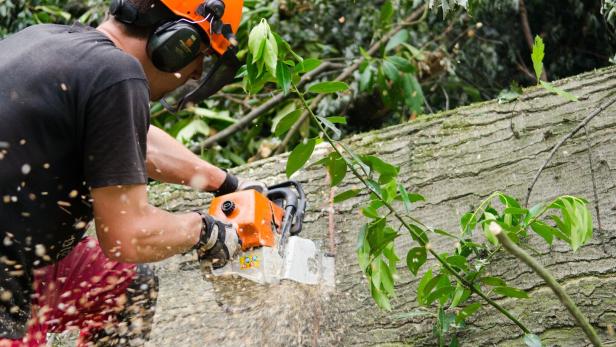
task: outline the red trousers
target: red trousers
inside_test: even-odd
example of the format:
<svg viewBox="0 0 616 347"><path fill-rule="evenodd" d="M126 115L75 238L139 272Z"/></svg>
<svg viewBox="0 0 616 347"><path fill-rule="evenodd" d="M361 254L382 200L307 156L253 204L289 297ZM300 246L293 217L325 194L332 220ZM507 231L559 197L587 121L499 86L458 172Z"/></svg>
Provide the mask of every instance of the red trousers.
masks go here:
<svg viewBox="0 0 616 347"><path fill-rule="evenodd" d="M20 340L0 339L0 347L29 347L46 345L46 333L56 333L75 328L80 329L80 336L78 346L88 346L92 334L108 325L117 323L116 318L126 302L126 290L135 275L136 265L116 262L105 257L96 239L86 237L72 250L70 254L55 264L35 270L33 287L34 293L32 300L32 313L28 324L26 336Z"/></svg>

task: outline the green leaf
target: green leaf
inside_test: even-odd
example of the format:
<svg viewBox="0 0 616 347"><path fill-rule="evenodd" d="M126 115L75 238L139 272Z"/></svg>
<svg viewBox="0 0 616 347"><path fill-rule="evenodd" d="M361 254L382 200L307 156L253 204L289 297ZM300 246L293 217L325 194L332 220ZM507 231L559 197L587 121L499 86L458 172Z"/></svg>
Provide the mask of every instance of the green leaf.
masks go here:
<svg viewBox="0 0 616 347"><path fill-rule="evenodd" d="M349 87L346 83L338 81L330 81L328 82L322 82L311 85L308 89L309 92L325 94L329 93L333 93L345 91L349 89Z"/></svg>
<svg viewBox="0 0 616 347"><path fill-rule="evenodd" d="M42 11L47 13L53 15L61 17L66 21L69 21L71 17L71 14L62 10L62 9L56 6L50 5L46 5L48 6L42 5L44 6L36 6L35 9L37 11Z"/></svg>
<svg viewBox="0 0 616 347"><path fill-rule="evenodd" d="M462 256L458 255L453 255L455 256L450 256L446 258L446 262L450 265L461 270L467 270L468 268L466 260L466 258Z"/></svg>
<svg viewBox="0 0 616 347"><path fill-rule="evenodd" d="M364 224L361 228L358 237L358 243L356 248L357 252L358 262L363 272L366 273L367 269L370 264L370 246L367 240L367 233L368 225Z"/></svg>
<svg viewBox="0 0 616 347"><path fill-rule="evenodd" d="M391 305L388 298L387 299L386 295L373 285L371 283L371 294L375 302L380 308L388 311L391 310Z"/></svg>
<svg viewBox="0 0 616 347"><path fill-rule="evenodd" d="M325 128L330 129L332 132L332 137L335 141L336 140L340 139L341 135L341 131L331 122L326 118L324 117L317 116L317 118Z"/></svg>
<svg viewBox="0 0 616 347"><path fill-rule="evenodd" d="M502 279L498 277L495 277L488 276L480 278L480 281L486 285L492 286L495 287L506 287L506 282Z"/></svg>
<svg viewBox="0 0 616 347"><path fill-rule="evenodd" d="M347 122L346 117L342 116L333 116L331 117L327 117L326 119L332 123L335 124L347 124Z"/></svg>
<svg viewBox="0 0 616 347"><path fill-rule="evenodd" d="M385 47L385 52L387 52L397 47L401 44L408 41L409 39L409 34L407 30L403 29L398 32L390 39Z"/></svg>
<svg viewBox="0 0 616 347"><path fill-rule="evenodd" d="M533 334L525 334L524 337L524 343L529 347L542 347L542 344L540 339L537 335Z"/></svg>
<svg viewBox="0 0 616 347"><path fill-rule="evenodd" d="M531 219L536 217L543 211L546 206L546 204L544 203L540 203L535 205L529 209L529 212L525 219L525 222L528 223Z"/></svg>
<svg viewBox="0 0 616 347"><path fill-rule="evenodd" d="M332 187L338 185L344 178L347 172L347 166L346 161L336 152L332 152L328 157L329 159L326 164L330 177L330 186Z"/></svg>
<svg viewBox="0 0 616 347"><path fill-rule="evenodd" d="M504 214L517 215L524 215L528 213L528 210L526 209L514 207L507 207L503 212Z"/></svg>
<svg viewBox="0 0 616 347"><path fill-rule="evenodd" d="M356 196L361 192L361 189L351 189L344 192L337 194L334 198L334 203L339 203L343 201L347 200Z"/></svg>
<svg viewBox="0 0 616 347"><path fill-rule="evenodd" d="M360 209L363 215L369 218L374 219L380 219L381 217L378 212L375 208L371 206L368 206Z"/></svg>
<svg viewBox="0 0 616 347"><path fill-rule="evenodd" d="M541 37L537 35L535 38L531 56L536 77L537 81L541 80L542 71L543 69L544 49L544 45L543 41Z"/></svg>
<svg viewBox="0 0 616 347"><path fill-rule="evenodd" d="M431 293L433 292L433 289L437 290L444 287L449 284L446 275L440 274L431 279L425 286L423 289L423 296L424 300L423 305L428 305L437 298L431 298L434 300L429 301Z"/></svg>
<svg viewBox="0 0 616 347"><path fill-rule="evenodd" d="M322 62L318 59L312 58L307 58L309 59L305 59L299 63L295 66L294 71L296 73L306 73L311 71L320 66Z"/></svg>
<svg viewBox="0 0 616 347"><path fill-rule="evenodd" d="M460 223L462 234L471 234L472 232L475 228L477 222L474 213L470 212L466 212L462 217Z"/></svg>
<svg viewBox="0 0 616 347"><path fill-rule="evenodd" d="M382 195L382 197L385 202L389 204L390 203L396 198L397 194L397 182L394 180L392 180L382 186L383 197Z"/></svg>
<svg viewBox="0 0 616 347"><path fill-rule="evenodd" d="M553 240L554 236L556 233L553 227L550 226L540 221L536 221L536 222L531 223L530 228L536 233L544 239L550 245L552 245Z"/></svg>
<svg viewBox="0 0 616 347"><path fill-rule="evenodd" d="M428 296L426 300L428 305L432 304L435 300L439 300L440 303L443 304L447 301L449 297L455 290L454 286L449 285L448 286L440 287L431 292Z"/></svg>
<svg viewBox="0 0 616 347"><path fill-rule="evenodd" d="M298 120L302 112L300 108L290 112L283 117L278 123L275 130L274 134L276 137L280 137L288 131Z"/></svg>
<svg viewBox="0 0 616 347"><path fill-rule="evenodd" d="M263 59L268 69L272 76L276 76L276 72L278 60L278 48L276 40L274 36L270 33L267 37L263 53Z"/></svg>
<svg viewBox="0 0 616 347"><path fill-rule="evenodd" d="M424 95L421 86L413 74L407 74L402 75L402 84L404 92L405 99L404 100L407 107L413 112L417 114L422 113L424 101Z"/></svg>
<svg viewBox="0 0 616 347"><path fill-rule="evenodd" d="M305 142L303 142L297 145L290 154L287 161L286 170L287 177L289 177L294 173L303 167L310 157L314 150L316 143L316 139L310 139Z"/></svg>
<svg viewBox="0 0 616 347"><path fill-rule="evenodd" d="M404 204L407 213L410 212L411 206L411 200L409 195L403 184L398 184L400 195Z"/></svg>
<svg viewBox="0 0 616 347"><path fill-rule="evenodd" d="M379 182L382 184L386 183L390 180L398 175L399 171L399 167L393 165L388 163L381 159L375 156L369 155L365 155L360 158L370 169L371 171L375 171L379 173Z"/></svg>
<svg viewBox="0 0 616 347"><path fill-rule="evenodd" d="M471 294L470 290L467 289L463 286L462 286L460 282L457 282L456 288L450 307L451 308L457 307L459 304L463 303L469 298Z"/></svg>
<svg viewBox="0 0 616 347"><path fill-rule="evenodd" d="M380 10L380 23L383 27L387 27L391 23L394 12L394 9L391 1L387 0L382 6Z"/></svg>
<svg viewBox="0 0 616 347"><path fill-rule="evenodd" d="M209 135L210 128L204 121L196 117L192 121L182 128L177 134L176 139L181 142L185 143L189 141L197 134L201 134L205 136Z"/></svg>
<svg viewBox="0 0 616 347"><path fill-rule="evenodd" d="M529 298L528 294L524 291L520 289L509 287L503 286L501 287L495 287L493 290L494 293L508 297L519 298Z"/></svg>
<svg viewBox="0 0 616 347"><path fill-rule="evenodd" d="M456 319L456 323L459 324L464 321L469 317L473 315L481 306L481 303L476 302L468 305L457 314Z"/></svg>
<svg viewBox="0 0 616 347"><path fill-rule="evenodd" d="M382 66L384 74L386 75L389 80L393 81L397 81L400 77L400 72L396 66L390 61L388 60L384 60Z"/></svg>
<svg viewBox="0 0 616 347"><path fill-rule="evenodd" d="M422 265L426 262L427 258L427 252L425 247L415 247L410 249L407 255L406 262L407 260L407 266L411 272L416 276Z"/></svg>
<svg viewBox="0 0 616 347"><path fill-rule="evenodd" d="M382 287L386 294L390 296L393 295L394 291L394 282L392 273L391 273L389 268L385 262L381 259L379 259L379 271L381 275L381 283Z"/></svg>
<svg viewBox="0 0 616 347"><path fill-rule="evenodd" d="M249 50L252 56L252 62L254 63L258 61L262 58L265 47L266 42L269 31L269 27L266 20L262 19L259 24L254 27L251 31L249 35L248 44Z"/></svg>
<svg viewBox="0 0 616 347"><path fill-rule="evenodd" d="M233 124L237 122L237 120L229 116L229 111L217 111L204 108L200 107L191 107L186 110L193 113L201 118L212 120L219 121L229 124Z"/></svg>
<svg viewBox="0 0 616 347"><path fill-rule="evenodd" d="M425 288L432 279L432 269L428 269L428 271L423 275L421 280L420 281L417 288L417 301L418 303L423 305L424 301L425 303L424 296Z"/></svg>
<svg viewBox="0 0 616 347"><path fill-rule="evenodd" d="M409 224L411 237L416 241L422 243L428 243L429 240L426 234L425 230L424 230L420 227L414 224Z"/></svg>
<svg viewBox="0 0 616 347"><path fill-rule="evenodd" d="M369 226L367 232L367 239L370 245L371 250L371 254L376 257L382 253L399 235L395 230L388 226L387 226L385 218L380 218L369 223Z"/></svg>
<svg viewBox="0 0 616 347"><path fill-rule="evenodd" d="M498 197L502 204L506 206L507 208L511 207L515 208L519 208L521 207L518 201L514 198L505 194L500 193L499 195L498 193Z"/></svg>
<svg viewBox="0 0 616 347"><path fill-rule="evenodd" d="M508 103L517 100L521 95L522 94L515 90L505 89L504 89L497 95L498 103L501 104Z"/></svg>
<svg viewBox="0 0 616 347"><path fill-rule="evenodd" d="M564 196L559 198L549 207L559 209L562 215L562 220L554 215L548 216L557 224L556 229L560 232L554 234L554 236L567 242L571 247L574 252L589 241L591 239L593 230L592 223L592 218L590 212L587 207L587 201L582 199L570 196Z"/></svg>
<svg viewBox="0 0 616 347"><path fill-rule="evenodd" d="M367 184L371 191L371 192L376 194L380 197L384 196L383 195L380 185L376 182L370 179L369 179L367 180L366 181L366 185Z"/></svg>
<svg viewBox="0 0 616 347"><path fill-rule="evenodd" d="M291 72L289 66L282 61L278 61L276 68L276 75L278 87L283 89L284 95L287 95L290 89L291 83Z"/></svg>
<svg viewBox="0 0 616 347"><path fill-rule="evenodd" d="M563 97L568 100L573 102L578 101L578 98L572 94L567 92L566 91L562 89L557 87L550 83L545 81L540 81L540 83L545 89L562 97Z"/></svg>
<svg viewBox="0 0 616 347"><path fill-rule="evenodd" d="M360 75L359 86L360 91L366 91L373 86L371 84L373 74L373 70L371 66L369 66L363 71L362 71Z"/></svg>
<svg viewBox="0 0 616 347"><path fill-rule="evenodd" d="M392 56L385 58L385 59L390 62L400 71L408 73L415 73L415 68L411 63L411 62L399 56Z"/></svg>

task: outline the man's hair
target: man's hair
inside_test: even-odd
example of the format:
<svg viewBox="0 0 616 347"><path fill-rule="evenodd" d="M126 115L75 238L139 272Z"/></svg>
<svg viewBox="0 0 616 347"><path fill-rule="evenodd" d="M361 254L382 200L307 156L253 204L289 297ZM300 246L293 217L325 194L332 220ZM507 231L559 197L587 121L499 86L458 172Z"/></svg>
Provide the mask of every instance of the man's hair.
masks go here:
<svg viewBox="0 0 616 347"><path fill-rule="evenodd" d="M110 16L114 22L121 26L126 34L133 37L142 38L147 39L151 33L154 29L154 25L148 26L131 25L121 22L114 17ZM125 0L137 9L140 16L148 12L152 7L156 5L160 5L159 0Z"/></svg>

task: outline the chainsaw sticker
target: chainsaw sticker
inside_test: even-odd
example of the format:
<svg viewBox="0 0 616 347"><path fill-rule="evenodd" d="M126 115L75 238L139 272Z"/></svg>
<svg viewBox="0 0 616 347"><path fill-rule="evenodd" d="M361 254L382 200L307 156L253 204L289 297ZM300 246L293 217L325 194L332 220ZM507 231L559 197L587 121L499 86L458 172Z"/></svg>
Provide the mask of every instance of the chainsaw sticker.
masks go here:
<svg viewBox="0 0 616 347"><path fill-rule="evenodd" d="M253 255L247 254L249 255L242 255L239 260L240 262L240 269L242 270L246 270L254 268L259 268L260 266L260 261L258 255L254 254Z"/></svg>

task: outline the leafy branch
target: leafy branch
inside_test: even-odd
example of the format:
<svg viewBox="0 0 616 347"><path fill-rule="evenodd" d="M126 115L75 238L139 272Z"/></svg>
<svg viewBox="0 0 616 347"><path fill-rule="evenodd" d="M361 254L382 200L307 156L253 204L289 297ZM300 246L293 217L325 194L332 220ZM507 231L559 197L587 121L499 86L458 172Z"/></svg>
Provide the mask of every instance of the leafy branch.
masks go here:
<svg viewBox="0 0 616 347"><path fill-rule="evenodd" d="M592 238L592 220L585 200L570 196L560 197L549 203L537 205L530 209L523 208L517 200L500 192L495 192L482 202L477 210L465 214L460 221L460 237L443 230L432 229L410 215L413 202L424 200L423 196L409 192L397 179L400 168L372 155L358 155L349 146L337 141L341 133L337 126L346 122L344 117L319 117L313 110L320 96L348 91L349 86L341 80L320 82L310 85L304 91L300 86L301 76L318 67L321 61L315 59L303 59L293 52L284 40L270 31L266 21L261 21L259 30L255 29L244 80L245 88L254 93L267 84L275 84L280 91L297 95L300 106L286 115L276 124L275 135L288 134L302 119L302 113L320 130L319 135L305 139L294 148L289 155L285 171L289 177L305 166L319 143L327 142L333 151L315 163L324 166L328 172L330 186L341 184L348 171L358 180L364 188L347 190L333 197L336 204L366 192L371 198L361 209L361 213L370 220L360 230L357 250L358 262L369 283L371 295L380 308L391 310L390 299L395 295L394 278L399 260L394 245L397 238L404 236L390 222L398 223L417 245L406 253L407 268L417 277L429 254L438 265L424 272L417 287L417 300L420 305L428 307L438 303L435 330L440 346L445 344L445 335L450 329L463 327L465 321L482 307L481 301L470 301L473 294L508 318L524 332L527 343L532 344L539 340L520 320L495 301L492 295L523 299L529 296L524 290L512 287L499 277L485 275L484 268L501 247L497 237L488 230L491 225L497 224L508 238L516 242L528 236L528 231L532 230L550 244L556 239L566 242L575 251ZM450 252L440 252L430 241L429 234L436 234L457 239L456 248ZM484 231L487 242L480 244L473 241L473 232L478 227ZM405 214L393 207L398 201L404 205ZM310 104L308 99L313 94L319 95ZM503 208L499 211L493 204L495 200ZM486 294L481 287L491 288Z"/></svg>

